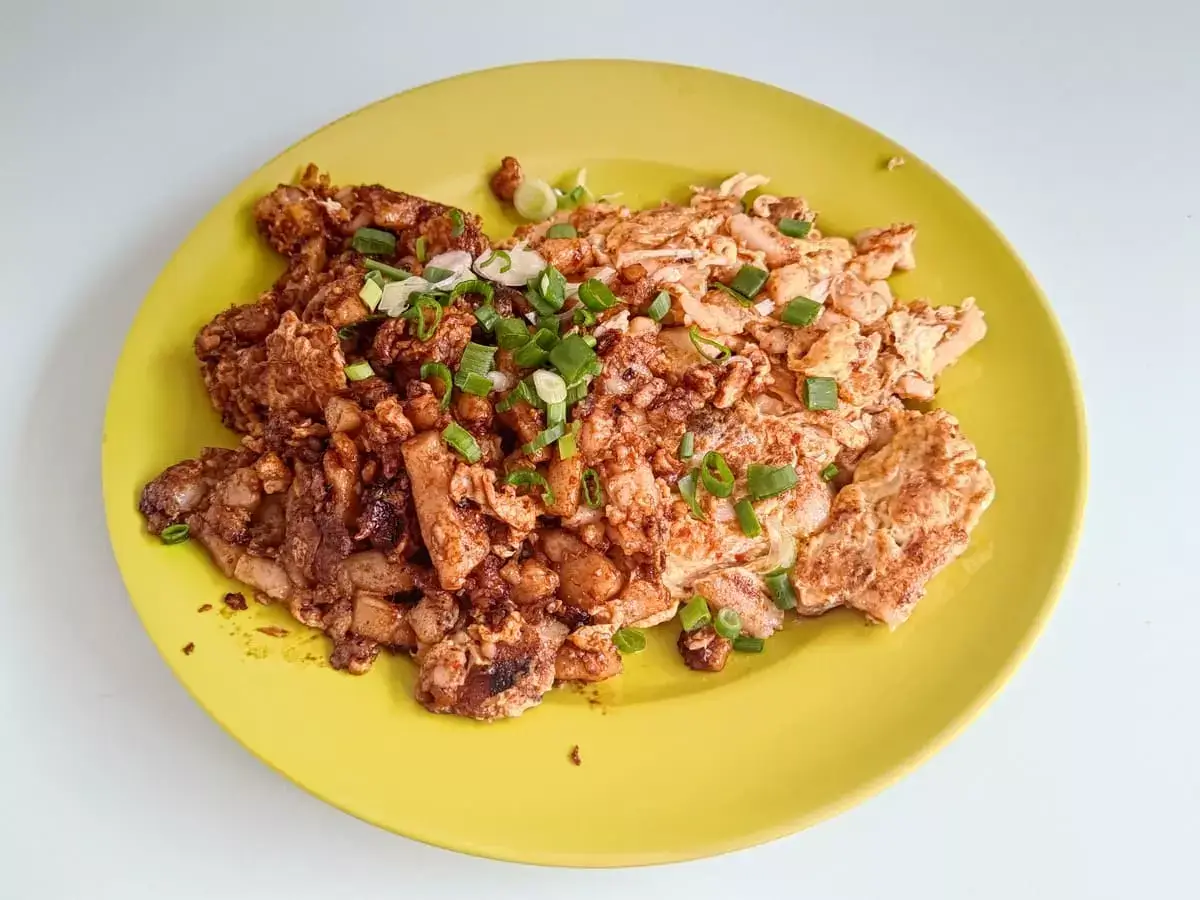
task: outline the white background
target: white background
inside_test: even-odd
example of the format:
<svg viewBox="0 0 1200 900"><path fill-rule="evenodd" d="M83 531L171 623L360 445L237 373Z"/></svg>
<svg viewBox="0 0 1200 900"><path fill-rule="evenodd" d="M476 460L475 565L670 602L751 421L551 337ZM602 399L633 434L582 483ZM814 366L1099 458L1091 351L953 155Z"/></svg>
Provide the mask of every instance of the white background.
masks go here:
<svg viewBox="0 0 1200 900"><path fill-rule="evenodd" d="M4 645L0 658L0 896L25 898L493 896L533 898L663 894L836 898L1195 897L1200 794L1200 602L1196 480L1200 238L1200 17L1195 4L1146 2L957 4L752 2L428 3L381 2L264 4L207 2L188 12L126 3L107 14L78 4L0 3L0 278L5 402L0 527ZM1048 630L1000 698L951 746L899 785L837 819L775 844L708 861L654 869L595 872L537 869L468 858L394 837L321 804L254 760L188 699L141 630L110 559L99 495L99 435L108 382L127 325L159 268L211 204L266 159L320 125L377 98L465 70L567 55L663 59L721 68L801 92L873 125L929 161L982 207L1014 243L1051 298L1078 361L1088 406L1092 475L1085 531L1074 571Z"/></svg>

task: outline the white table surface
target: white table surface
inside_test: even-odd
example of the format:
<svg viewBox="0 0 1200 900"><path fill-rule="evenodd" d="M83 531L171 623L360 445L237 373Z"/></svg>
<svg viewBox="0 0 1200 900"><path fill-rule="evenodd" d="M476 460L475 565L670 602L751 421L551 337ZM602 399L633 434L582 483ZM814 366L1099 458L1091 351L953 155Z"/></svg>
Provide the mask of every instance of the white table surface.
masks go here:
<svg viewBox="0 0 1200 900"><path fill-rule="evenodd" d="M5 388L0 546L6 647L0 655L0 896L22 898L493 896L535 898L642 896L679 888L693 898L747 893L828 898L1195 897L1200 793L1200 597L1196 483L1200 240L1200 18L1193 3L988 3L986 12L940 12L951 3L567 3L411 4L360 0L352 4L209 2L187 13L140 4L101 14L90 4L4 3L0 22L0 246ZM468 69L565 54L654 58L722 68L804 93L881 129L938 168L993 217L1040 280L1068 334L1086 391L1093 472L1085 529L1073 574L1046 633L1000 698L953 744L900 784L834 820L767 846L695 864L601 872L538 869L469 858L394 837L325 806L258 763L185 696L140 628L110 556L99 496L99 435L108 383L127 325L159 268L209 206L265 159L323 123L382 96Z"/></svg>

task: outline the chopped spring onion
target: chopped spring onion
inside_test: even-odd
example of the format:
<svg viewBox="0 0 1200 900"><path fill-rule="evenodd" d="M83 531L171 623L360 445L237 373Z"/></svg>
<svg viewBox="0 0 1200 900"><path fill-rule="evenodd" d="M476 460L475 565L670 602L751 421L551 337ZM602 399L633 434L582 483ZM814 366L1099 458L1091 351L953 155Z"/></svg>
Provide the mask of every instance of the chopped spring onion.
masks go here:
<svg viewBox="0 0 1200 900"><path fill-rule="evenodd" d="M613 643L622 654L634 654L643 651L646 646L646 639L643 630L625 627L617 630L613 637Z"/></svg>
<svg viewBox="0 0 1200 900"><path fill-rule="evenodd" d="M820 477L827 482L832 481L839 473L838 465L831 463L823 468L820 473Z"/></svg>
<svg viewBox="0 0 1200 900"><path fill-rule="evenodd" d="M736 300L741 306L749 306L753 305L753 301L738 292L729 286L719 282L713 282L711 286L727 294Z"/></svg>
<svg viewBox="0 0 1200 900"><path fill-rule="evenodd" d="M749 265L743 265L729 285L736 292L752 300L765 283L769 275L768 271Z"/></svg>
<svg viewBox="0 0 1200 900"><path fill-rule="evenodd" d="M368 361L362 360L344 366L344 371L345 375L349 381L354 382L360 381L376 376Z"/></svg>
<svg viewBox="0 0 1200 900"><path fill-rule="evenodd" d="M777 226L779 231L786 236L796 238L806 238L812 227L812 222L790 218L781 218Z"/></svg>
<svg viewBox="0 0 1200 900"><path fill-rule="evenodd" d="M738 637L741 632L742 622L740 615L733 608L722 608L717 613L713 622L714 630L722 637L732 640Z"/></svg>
<svg viewBox="0 0 1200 900"><path fill-rule="evenodd" d="M570 405L574 404L584 399L587 395L590 383L590 379L585 377L571 383L567 386L566 403Z"/></svg>
<svg viewBox="0 0 1200 900"><path fill-rule="evenodd" d="M573 316L572 321L574 325L578 325L584 327L591 327L597 324L598 319L595 314L580 304L573 311Z"/></svg>
<svg viewBox="0 0 1200 900"><path fill-rule="evenodd" d="M751 653L759 653L763 652L765 645L764 640L760 638L742 635L733 639L732 644L733 649L738 652Z"/></svg>
<svg viewBox="0 0 1200 900"><path fill-rule="evenodd" d="M546 233L546 238L552 239L567 238L576 238L578 234L577 230L570 223L558 223L551 226Z"/></svg>
<svg viewBox="0 0 1200 900"><path fill-rule="evenodd" d="M579 288L578 298L585 307L594 312L604 311L615 305L618 301L614 294L602 281L592 278L582 283Z"/></svg>
<svg viewBox="0 0 1200 900"><path fill-rule="evenodd" d="M752 499L759 500L774 496L792 488L798 483L798 477L795 468L789 464L774 466L752 463L747 467L747 485L749 493Z"/></svg>
<svg viewBox="0 0 1200 900"><path fill-rule="evenodd" d="M461 236L465 228L465 223L463 215L461 211L457 209L451 209L448 214L452 225L451 236L456 237Z"/></svg>
<svg viewBox="0 0 1200 900"><path fill-rule="evenodd" d="M451 270L436 266L429 266L424 270L423 277L432 285L436 285L445 280L452 277L455 273Z"/></svg>
<svg viewBox="0 0 1200 900"><path fill-rule="evenodd" d="M363 261L367 269L378 273L392 280L401 281L413 277L411 273L397 267L391 266L373 259L368 258Z"/></svg>
<svg viewBox="0 0 1200 900"><path fill-rule="evenodd" d="M518 469L507 475L503 481L507 484L522 487L536 486L542 489L542 499L547 504L554 504L555 496L546 478L535 470L529 469Z"/></svg>
<svg viewBox="0 0 1200 900"><path fill-rule="evenodd" d="M558 337L547 329L539 329L530 340L513 353L513 362L521 368L537 368L547 361L552 349L558 345Z"/></svg>
<svg viewBox="0 0 1200 900"><path fill-rule="evenodd" d="M530 337L528 328L522 320L512 317L506 317L498 319L494 326L494 331L497 342L501 349L514 350L522 346L528 342Z"/></svg>
<svg viewBox="0 0 1200 900"><path fill-rule="evenodd" d="M583 339L585 343L589 347L594 349L598 342L594 335L590 334L583 335Z"/></svg>
<svg viewBox="0 0 1200 900"><path fill-rule="evenodd" d="M681 496L688 505L693 516L699 520L706 521L707 517L697 499L697 480L694 472L689 472L678 480L677 485Z"/></svg>
<svg viewBox="0 0 1200 900"><path fill-rule="evenodd" d="M554 366L567 382L574 382L590 371L598 359L594 350L577 334L570 334L549 351L549 362Z"/></svg>
<svg viewBox="0 0 1200 900"><path fill-rule="evenodd" d="M428 257L427 246L428 248L428 239L423 235L416 239L414 246L414 251L418 261L424 263Z"/></svg>
<svg viewBox="0 0 1200 900"><path fill-rule="evenodd" d="M472 395L486 397L493 389L493 384L489 376L472 373L460 373L455 379L455 385L464 392Z"/></svg>
<svg viewBox="0 0 1200 900"><path fill-rule="evenodd" d="M471 341L466 346L459 361L458 372L463 374L468 372L485 375L491 370L496 348Z"/></svg>
<svg viewBox="0 0 1200 900"><path fill-rule="evenodd" d="M581 496L585 505L592 509L598 509L604 504L604 493L598 472L593 468L588 468L583 471L581 482Z"/></svg>
<svg viewBox="0 0 1200 900"><path fill-rule="evenodd" d="M541 273L529 281L526 292L526 297L533 309L540 315L544 316L553 315L561 309L565 301L566 283L564 276L552 266L547 266Z"/></svg>
<svg viewBox="0 0 1200 900"><path fill-rule="evenodd" d="M428 341L436 331L442 319L444 311L440 303L433 297L428 294L413 295L413 303L403 316L414 321L416 329L416 336L421 343ZM425 315L426 310L433 310L433 321L431 325Z"/></svg>
<svg viewBox="0 0 1200 900"><path fill-rule="evenodd" d="M392 233L377 229L364 227L356 230L352 238L351 245L354 250L365 255L382 255L391 256L395 254L396 244L396 238Z"/></svg>
<svg viewBox="0 0 1200 900"><path fill-rule="evenodd" d="M668 292L664 290L659 293L648 307L645 314L656 322L661 322L670 309L670 296Z"/></svg>
<svg viewBox="0 0 1200 900"><path fill-rule="evenodd" d="M532 373L532 381L535 389L540 399L547 404L565 402L567 397L567 384L561 376L551 371L540 369Z"/></svg>
<svg viewBox="0 0 1200 900"><path fill-rule="evenodd" d="M566 423L566 405L565 401L546 403L546 419L548 427L552 427Z"/></svg>
<svg viewBox="0 0 1200 900"><path fill-rule="evenodd" d="M689 336L694 347L700 355L710 362L723 362L731 358L732 352L729 347L717 341L701 335L698 327L694 325L689 329ZM717 351L714 357L706 348L711 348Z"/></svg>
<svg viewBox="0 0 1200 900"><path fill-rule="evenodd" d="M544 181L534 178L524 178L514 192L513 202L517 212L528 221L539 222L551 216L557 210L557 199L551 186Z"/></svg>
<svg viewBox="0 0 1200 900"><path fill-rule="evenodd" d="M567 427L565 423L548 427L541 432L531 441L522 447L522 451L527 455L531 455L549 446L567 433Z"/></svg>
<svg viewBox="0 0 1200 900"><path fill-rule="evenodd" d="M359 296L368 309L374 312L383 296L383 288L378 282L371 278L367 278L359 292Z"/></svg>
<svg viewBox="0 0 1200 900"><path fill-rule="evenodd" d="M476 319L485 332L492 332L496 324L501 318L499 314L493 306L489 304L482 304L475 309L474 314Z"/></svg>
<svg viewBox="0 0 1200 900"><path fill-rule="evenodd" d="M420 368L420 378L428 382L432 379L436 379L440 381L443 387L443 394L439 401L440 408L444 410L448 408L451 398L453 379L449 367L443 363L437 362L426 362Z"/></svg>
<svg viewBox="0 0 1200 900"><path fill-rule="evenodd" d="M781 314L781 319L785 324L802 327L810 325L817 320L823 309L823 305L805 297L797 297L787 303Z"/></svg>
<svg viewBox="0 0 1200 900"><path fill-rule="evenodd" d="M511 392L496 405L496 411L502 413L511 409L518 403L524 402L536 408L541 403L529 383L521 380Z"/></svg>
<svg viewBox="0 0 1200 900"><path fill-rule="evenodd" d="M692 458L694 454L694 450L695 436L693 432L687 431L683 435L680 441L678 451L678 457L682 460L687 460Z"/></svg>
<svg viewBox="0 0 1200 900"><path fill-rule="evenodd" d="M469 463L477 463L482 456L482 452L476 440L472 435L456 422L453 422L443 430L442 435L448 445L460 454Z"/></svg>
<svg viewBox="0 0 1200 900"><path fill-rule="evenodd" d="M833 378L825 377L809 377L805 379L804 400L806 408L810 410L833 410L838 408L838 398L837 383Z"/></svg>
<svg viewBox="0 0 1200 900"><path fill-rule="evenodd" d="M577 440L575 432L569 432L557 441L557 445L560 460L566 460L575 456L577 452Z"/></svg>
<svg viewBox="0 0 1200 900"><path fill-rule="evenodd" d="M711 616L707 602L703 596L695 595L679 609L679 617L683 631L690 632L707 625L711 622Z"/></svg>
<svg viewBox="0 0 1200 900"><path fill-rule="evenodd" d="M342 327L338 330L337 335L340 340L349 340L355 337L356 333L354 325L351 325Z"/></svg>
<svg viewBox="0 0 1200 900"><path fill-rule="evenodd" d="M795 608L797 600L793 587L790 581L788 572L784 570L770 573L764 577L764 583L776 606L783 611Z"/></svg>
<svg viewBox="0 0 1200 900"><path fill-rule="evenodd" d="M577 184L576 186L564 192L561 196L557 197L557 204L560 209L572 209L578 207L586 198L588 194L587 188L581 184Z"/></svg>
<svg viewBox="0 0 1200 900"><path fill-rule="evenodd" d="M188 524L184 523L178 523L167 526L161 531L160 536L162 543L170 545L184 542L188 540L190 535L190 528Z"/></svg>
<svg viewBox="0 0 1200 900"><path fill-rule="evenodd" d="M486 268L496 259L501 259L501 266L498 271L502 274L509 272L512 267L512 260L511 256L507 251L501 250L493 250L489 256L479 264L479 268Z"/></svg>
<svg viewBox="0 0 1200 900"><path fill-rule="evenodd" d="M537 328L549 331L557 336L561 330L562 323L558 317L553 315L547 316L539 316L537 319Z"/></svg>
<svg viewBox="0 0 1200 900"><path fill-rule="evenodd" d="M385 286L386 282L384 275L380 271L373 269L368 269L365 275L365 280L373 282L378 285L381 289Z"/></svg>
<svg viewBox="0 0 1200 900"><path fill-rule="evenodd" d="M490 283L477 279L471 279L460 282L454 286L451 292L451 299L466 294L477 294L481 296L484 304L490 304L494 297L494 288Z"/></svg>
<svg viewBox="0 0 1200 900"><path fill-rule="evenodd" d="M734 507L742 532L748 537L758 537L762 532L761 526L751 501L749 498L743 498L736 503Z"/></svg>
<svg viewBox="0 0 1200 900"><path fill-rule="evenodd" d="M716 451L709 451L703 456L700 468L701 481L708 492L714 496L720 498L728 497L732 492L734 484L734 477L722 454Z"/></svg>

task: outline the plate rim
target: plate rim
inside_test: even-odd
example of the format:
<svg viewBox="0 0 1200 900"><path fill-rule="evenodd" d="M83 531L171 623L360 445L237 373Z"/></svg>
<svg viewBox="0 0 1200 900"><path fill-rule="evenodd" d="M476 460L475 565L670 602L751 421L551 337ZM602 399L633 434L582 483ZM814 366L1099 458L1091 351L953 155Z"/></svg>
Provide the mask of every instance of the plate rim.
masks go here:
<svg viewBox="0 0 1200 900"><path fill-rule="evenodd" d="M160 657L191 699L247 752L293 784L338 811L386 831L439 848L500 861L545 866L584 868L640 867L709 858L775 841L836 817L896 784L951 743L990 705L1030 653L1060 601L1082 539L1090 478L1090 464L1085 395L1069 342L1049 298L1010 241L983 210L937 169L894 139L857 118L803 94L779 86L715 68L644 59L613 57L589 58L568 57L520 62L466 71L408 87L355 108L306 133L239 178L210 205L163 262L130 321L115 364L106 398L101 450L101 481L107 536L129 602ZM111 424L117 380L129 337L149 297L199 228L237 187L312 138L368 110L420 90L501 71L550 67L565 64L632 66L702 73L797 98L830 112L896 147L902 157L918 161L962 204L981 221L1019 269L1046 316L1052 338L1064 364L1077 435L1075 452L1079 462L1064 549L1042 602L1003 664L997 667L981 690L927 742L876 776L820 806L734 836L669 851L657 850L633 857L615 852L600 856L545 851L537 848L523 854L509 853L440 836L421 834L419 826L402 831L372 816L352 811L318 788L302 782L246 742L193 690L176 657L151 636L131 590L113 535L115 510L122 500L115 496L106 476L108 455L104 438Z"/></svg>

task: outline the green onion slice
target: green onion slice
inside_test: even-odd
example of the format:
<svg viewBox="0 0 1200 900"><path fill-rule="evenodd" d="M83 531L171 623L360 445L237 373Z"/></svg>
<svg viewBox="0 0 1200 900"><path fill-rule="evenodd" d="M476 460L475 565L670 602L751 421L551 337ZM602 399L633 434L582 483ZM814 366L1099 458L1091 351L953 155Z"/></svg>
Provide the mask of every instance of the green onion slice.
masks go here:
<svg viewBox="0 0 1200 900"><path fill-rule="evenodd" d="M496 406L497 412L507 412L517 404L523 402L535 407L539 407L540 402L535 392L527 381L520 381Z"/></svg>
<svg viewBox="0 0 1200 900"><path fill-rule="evenodd" d="M378 261L370 258L365 258L364 263L368 270L374 271L391 280L401 281L412 277L412 274L404 270Z"/></svg>
<svg viewBox="0 0 1200 900"><path fill-rule="evenodd" d="M493 332L495 326L501 317L494 307L488 304L484 304L477 307L474 312L475 317L478 322L485 332Z"/></svg>
<svg viewBox="0 0 1200 900"><path fill-rule="evenodd" d="M713 621L714 629L720 636L731 640L737 638L742 628L742 620L737 611L731 608L722 608L717 613Z"/></svg>
<svg viewBox="0 0 1200 900"><path fill-rule="evenodd" d="M477 396L486 397L494 388L492 381L486 376L473 373L466 373L456 376L455 383L463 392Z"/></svg>
<svg viewBox="0 0 1200 900"><path fill-rule="evenodd" d="M598 472L593 468L586 468L583 473L581 483L581 496L585 505L592 509L600 509L604 502L604 492Z"/></svg>
<svg viewBox="0 0 1200 900"><path fill-rule="evenodd" d="M540 399L547 404L560 403L565 403L567 396L567 384L561 376L551 371L540 369L532 373L532 381L535 389Z"/></svg>
<svg viewBox="0 0 1200 900"><path fill-rule="evenodd" d="M427 237L423 235L417 238L414 244L414 251L418 261L424 263L428 257L427 247L428 243Z"/></svg>
<svg viewBox="0 0 1200 900"><path fill-rule="evenodd" d="M751 501L749 498L743 498L735 504L734 508L743 534L751 538L760 536L762 532L761 526Z"/></svg>
<svg viewBox="0 0 1200 900"><path fill-rule="evenodd" d="M471 279L457 283L451 291L451 299L466 294L477 294L483 297L483 304L490 304L494 297L494 287L489 283L479 279Z"/></svg>
<svg viewBox="0 0 1200 900"><path fill-rule="evenodd" d="M690 632L709 624L711 620L711 616L707 602L704 597L695 594L689 601L680 608L679 613L680 622L684 631Z"/></svg>
<svg viewBox="0 0 1200 900"><path fill-rule="evenodd" d="M382 272L369 268L365 275L365 280L374 282L376 284L382 289L385 285L387 281Z"/></svg>
<svg viewBox="0 0 1200 900"><path fill-rule="evenodd" d="M573 324L585 327L591 327L597 324L598 320L595 314L580 304L573 311L573 316L572 320Z"/></svg>
<svg viewBox="0 0 1200 900"><path fill-rule="evenodd" d="M823 309L823 305L805 297L797 297L787 303L781 314L781 319L785 324L802 327L813 324L820 315Z"/></svg>
<svg viewBox="0 0 1200 900"><path fill-rule="evenodd" d="M732 644L733 649L738 652L751 653L759 653L763 652L765 645L764 640L760 638L742 635L733 639Z"/></svg>
<svg viewBox="0 0 1200 900"><path fill-rule="evenodd" d="M805 379L804 400L806 408L810 410L833 410L838 408L838 398L837 383L833 378L825 377L809 377Z"/></svg>
<svg viewBox="0 0 1200 900"><path fill-rule="evenodd" d="M679 460L687 460L692 458L694 454L694 450L695 436L693 432L687 431L682 436L679 444L678 453Z"/></svg>
<svg viewBox="0 0 1200 900"><path fill-rule="evenodd" d="M507 475L503 481L507 484L522 487L535 486L541 488L541 495L544 502L548 505L554 503L555 497L554 493L545 477L535 470L529 469L518 469Z"/></svg>
<svg viewBox="0 0 1200 900"><path fill-rule="evenodd" d="M551 216L557 208L557 199L551 186L541 179L524 178L515 190L513 200L514 206L519 214L528 221L539 222Z"/></svg>
<svg viewBox="0 0 1200 900"><path fill-rule="evenodd" d="M812 227L812 222L790 218L780 218L777 226L780 232L787 236L795 238L806 238Z"/></svg>
<svg viewBox="0 0 1200 900"><path fill-rule="evenodd" d="M420 377L427 382L434 378L440 381L443 387L443 393L439 401L439 405L442 410L448 409L451 399L453 379L451 371L448 366L440 362L426 362L421 366Z"/></svg>
<svg viewBox="0 0 1200 900"><path fill-rule="evenodd" d="M469 463L477 463L482 456L482 452L477 442L473 436L456 422L452 422L443 430L442 435L448 445L460 454Z"/></svg>
<svg viewBox="0 0 1200 900"><path fill-rule="evenodd" d="M491 370L496 348L471 341L466 346L460 359L458 369L458 373L470 372L485 376Z"/></svg>
<svg viewBox="0 0 1200 900"><path fill-rule="evenodd" d="M351 241L351 245L354 250L365 255L379 255L394 256L396 247L396 238L392 233L374 228L364 227L356 230Z"/></svg>
<svg viewBox="0 0 1200 900"><path fill-rule="evenodd" d="M188 540L190 535L190 528L188 524L184 523L176 523L166 527L161 531L160 536L162 543L170 545L184 542Z"/></svg>
<svg viewBox="0 0 1200 900"><path fill-rule="evenodd" d="M614 306L618 301L612 291L601 281L593 278L587 280L580 285L578 296L581 303L588 309L594 312L604 311Z"/></svg>
<svg viewBox="0 0 1200 900"><path fill-rule="evenodd" d="M678 480L677 485L681 496L688 505L693 516L699 520L706 521L707 517L697 499L697 480L694 472L689 472Z"/></svg>
<svg viewBox="0 0 1200 900"><path fill-rule="evenodd" d="M349 381L355 382L367 379L375 376L375 373L369 363L363 359L343 367L345 375Z"/></svg>
<svg viewBox="0 0 1200 900"><path fill-rule="evenodd" d="M559 401L557 402L551 402L546 404L546 419L548 427L552 427L566 423L566 405L565 401Z"/></svg>
<svg viewBox="0 0 1200 900"><path fill-rule="evenodd" d="M521 368L537 368L547 361L552 348L556 347L558 340L557 336L548 330L540 328L526 343L513 353L513 362Z"/></svg>
<svg viewBox="0 0 1200 900"><path fill-rule="evenodd" d="M577 231L570 223L556 223L548 228L546 234L546 238L553 239L568 238L566 239L575 238L579 235Z"/></svg>
<svg viewBox="0 0 1200 900"><path fill-rule="evenodd" d="M774 496L792 488L798 483L798 476L794 467L789 464L778 466L771 466L754 463L747 467L747 484L749 493L752 499L759 500Z"/></svg>
<svg viewBox="0 0 1200 900"><path fill-rule="evenodd" d="M571 383L567 387L566 404L572 405L584 399L587 395L590 384L590 379L585 377Z"/></svg>
<svg viewBox="0 0 1200 900"><path fill-rule="evenodd" d="M711 286L727 294L736 300L741 306L753 306L753 301L738 292L729 286L719 282L713 282Z"/></svg>
<svg viewBox="0 0 1200 900"><path fill-rule="evenodd" d="M729 347L715 340L703 336L700 332L698 326L693 325L689 330L689 336L694 347L700 355L710 362L723 362L731 358L732 352ZM712 356L706 348L711 348L717 351L717 356Z"/></svg>
<svg viewBox="0 0 1200 900"><path fill-rule="evenodd" d="M646 639L644 633L639 629L626 627L618 629L613 636L613 642L622 654L633 654L641 652L646 646Z"/></svg>
<svg viewBox="0 0 1200 900"><path fill-rule="evenodd" d="M566 279L554 266L547 266L541 273L530 281L527 287L526 296L536 312L541 315L552 315L558 312L564 306L566 291Z"/></svg>
<svg viewBox="0 0 1200 900"><path fill-rule="evenodd" d="M751 299L759 292L769 276L768 271L749 265L743 265L730 283L730 287L739 294Z"/></svg>
<svg viewBox="0 0 1200 900"><path fill-rule="evenodd" d="M537 322L538 329L543 329L549 331L556 336L560 334L562 323L557 315L543 315L538 317Z"/></svg>
<svg viewBox="0 0 1200 900"><path fill-rule="evenodd" d="M560 459L565 460L570 459L578 453L576 433L572 432L568 432L556 442Z"/></svg>
<svg viewBox="0 0 1200 900"><path fill-rule="evenodd" d="M506 250L493 250L489 256L479 265L480 270L486 268L496 259L499 258L502 264L498 271L501 275L511 270L512 266L512 261L511 256Z"/></svg>
<svg viewBox="0 0 1200 900"><path fill-rule="evenodd" d="M787 571L769 573L765 576L764 583L776 606L780 609L785 611L795 608L797 599Z"/></svg>
<svg viewBox="0 0 1200 900"><path fill-rule="evenodd" d="M839 473L839 469L837 465L833 463L829 464L820 471L820 476L824 481L829 482L836 478Z"/></svg>
<svg viewBox="0 0 1200 900"><path fill-rule="evenodd" d="M646 313L650 318L657 322L661 322L670 309L670 296L668 292L664 290L659 293L648 307Z"/></svg>
<svg viewBox="0 0 1200 900"><path fill-rule="evenodd" d="M527 325L520 319L512 317L504 317L495 322L494 331L499 348L510 350L514 350L526 344L530 337Z"/></svg>
<svg viewBox="0 0 1200 900"><path fill-rule="evenodd" d="M722 454L716 451L709 451L703 456L700 468L701 481L708 492L714 496L720 498L728 497L732 492L734 484L734 477Z"/></svg>
<svg viewBox="0 0 1200 900"><path fill-rule="evenodd" d="M465 228L465 223L463 215L461 211L457 209L451 209L448 214L452 225L451 236L456 237L461 236Z"/></svg>
<svg viewBox="0 0 1200 900"><path fill-rule="evenodd" d="M543 449L556 441L568 432L565 422L556 425L548 427L541 432L531 441L523 446L522 451L527 455L531 455Z"/></svg>
<svg viewBox="0 0 1200 900"><path fill-rule="evenodd" d="M401 315L415 322L416 336L420 342L426 342L433 336L441 322L444 312L442 305L434 298L428 294L419 294L412 297L412 305ZM425 314L428 309L433 311L433 321L431 325Z"/></svg>
<svg viewBox="0 0 1200 900"><path fill-rule="evenodd" d="M368 277L364 282L363 287L360 289L359 296L368 309L374 312L378 306L383 294L383 288L377 281Z"/></svg>
<svg viewBox="0 0 1200 900"><path fill-rule="evenodd" d="M436 266L429 266L424 270L423 277L431 284L435 285L451 277L456 273L452 270Z"/></svg>
<svg viewBox="0 0 1200 900"><path fill-rule="evenodd" d="M549 362L554 366L567 382L574 382L591 371L591 367L598 361L595 351L584 341L583 337L577 334L570 334L549 351Z"/></svg>

